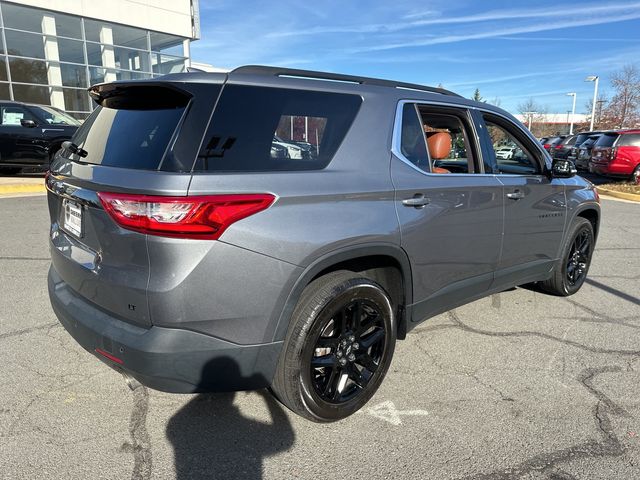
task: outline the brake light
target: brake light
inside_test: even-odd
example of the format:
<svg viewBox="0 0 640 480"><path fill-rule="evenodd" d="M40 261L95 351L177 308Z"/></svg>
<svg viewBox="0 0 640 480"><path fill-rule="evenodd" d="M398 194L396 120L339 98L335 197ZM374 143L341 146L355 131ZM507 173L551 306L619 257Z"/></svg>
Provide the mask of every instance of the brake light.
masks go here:
<svg viewBox="0 0 640 480"><path fill-rule="evenodd" d="M154 196L100 192L98 196L104 208L117 224L123 228L153 235L182 238L207 239L213 240L219 238L226 229L235 222L266 209L274 202L276 196L269 194L240 194L184 197Z"/></svg>

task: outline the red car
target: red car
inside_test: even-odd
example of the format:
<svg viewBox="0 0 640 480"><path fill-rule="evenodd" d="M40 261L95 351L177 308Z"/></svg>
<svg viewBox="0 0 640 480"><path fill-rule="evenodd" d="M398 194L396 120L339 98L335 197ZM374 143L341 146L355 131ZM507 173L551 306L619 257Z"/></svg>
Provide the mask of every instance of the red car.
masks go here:
<svg viewBox="0 0 640 480"><path fill-rule="evenodd" d="M621 130L606 132L600 137L593 147L589 164L589 170L590 172L608 176L630 176L636 184L640 183L640 129L632 130Z"/></svg>

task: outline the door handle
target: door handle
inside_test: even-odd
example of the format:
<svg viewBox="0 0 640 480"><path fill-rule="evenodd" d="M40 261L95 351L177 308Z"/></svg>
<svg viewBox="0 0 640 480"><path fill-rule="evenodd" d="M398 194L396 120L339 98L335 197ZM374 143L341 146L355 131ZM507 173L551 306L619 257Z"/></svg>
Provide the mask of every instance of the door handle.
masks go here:
<svg viewBox="0 0 640 480"><path fill-rule="evenodd" d="M421 194L415 194L414 197L402 200L402 204L406 206L420 209L423 208L430 203L430 200Z"/></svg>
<svg viewBox="0 0 640 480"><path fill-rule="evenodd" d="M517 191L511 192L506 194L506 197L513 200L516 200L524 198L525 194L521 191L519 190L515 190Z"/></svg>

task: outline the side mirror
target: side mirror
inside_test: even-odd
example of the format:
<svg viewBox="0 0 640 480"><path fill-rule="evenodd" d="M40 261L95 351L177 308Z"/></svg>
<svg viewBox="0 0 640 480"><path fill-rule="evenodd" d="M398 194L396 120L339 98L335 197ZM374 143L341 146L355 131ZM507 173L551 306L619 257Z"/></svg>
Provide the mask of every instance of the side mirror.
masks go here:
<svg viewBox="0 0 640 480"><path fill-rule="evenodd" d="M569 160L561 159L555 159L552 163L551 177L556 178L571 178L577 174L577 170L573 162Z"/></svg>
<svg viewBox="0 0 640 480"><path fill-rule="evenodd" d="M24 119L24 118L20 120L20 124L24 127L31 128L33 128L37 126L35 121L28 119Z"/></svg>

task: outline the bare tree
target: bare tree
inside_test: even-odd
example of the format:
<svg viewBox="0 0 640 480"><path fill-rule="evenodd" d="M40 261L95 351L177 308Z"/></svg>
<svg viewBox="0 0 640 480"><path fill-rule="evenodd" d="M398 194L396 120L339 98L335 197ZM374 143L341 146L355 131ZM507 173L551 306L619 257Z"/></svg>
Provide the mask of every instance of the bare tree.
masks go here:
<svg viewBox="0 0 640 480"><path fill-rule="evenodd" d="M640 123L640 72L635 65L627 65L620 70L611 76L611 83L614 90L614 94L603 113L603 118L612 124L607 127L624 128L633 127Z"/></svg>
<svg viewBox="0 0 640 480"><path fill-rule="evenodd" d="M594 130L612 128L611 121L607 115L607 107L610 102L606 93L599 93L596 102L594 125ZM591 98L585 105L585 112L587 116L586 122L590 123L593 104L593 100Z"/></svg>
<svg viewBox="0 0 640 480"><path fill-rule="evenodd" d="M521 103L517 106L518 111L523 117L525 121L525 125L530 128L531 132L537 137L543 136L552 133L546 131L550 128L545 122L545 116L548 111L547 107L539 104L532 98L529 99Z"/></svg>
<svg viewBox="0 0 640 480"><path fill-rule="evenodd" d="M486 100L486 102L497 107L500 107L502 103L500 98L497 96L490 100Z"/></svg>

